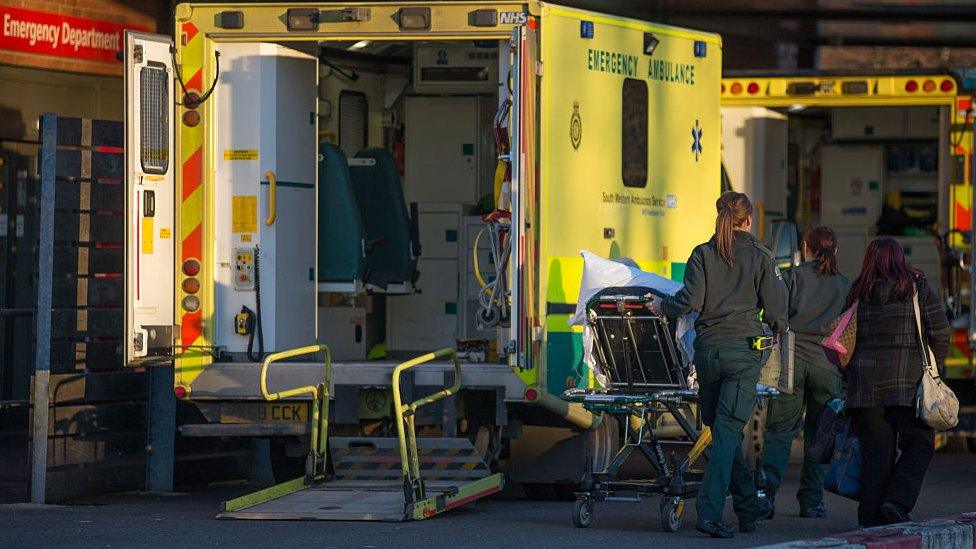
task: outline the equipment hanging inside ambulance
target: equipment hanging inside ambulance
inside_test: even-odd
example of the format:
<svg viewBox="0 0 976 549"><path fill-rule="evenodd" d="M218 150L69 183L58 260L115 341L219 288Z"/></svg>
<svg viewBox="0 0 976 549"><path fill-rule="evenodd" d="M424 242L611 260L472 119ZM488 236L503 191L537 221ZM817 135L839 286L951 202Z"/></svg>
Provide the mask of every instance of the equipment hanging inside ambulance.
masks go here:
<svg viewBox="0 0 976 549"><path fill-rule="evenodd" d="M555 397L567 388L593 385L582 359L581 332L566 322L574 309L583 267L580 250L635 259L643 269L680 281L691 249L709 238L719 188L721 39L716 35L534 1L526 2L375 2L276 4L178 4L174 38L129 34L126 48L129 219L126 354L130 364L173 353L176 395L198 407L202 421L180 427L182 436L271 436L275 464L302 461L312 418L306 394L285 402L262 397L267 391L322 384L322 363L305 359L267 368L291 349L320 343L331 350L329 436L346 437L381 452L397 430L393 409L394 370L405 360L442 348L461 349L460 393L411 417L423 439L440 437L476 452L486 464L531 487L566 489L578 480L585 448L594 463L608 460L615 424ZM454 383L446 353L403 380L417 397ZM138 207L147 188L157 196L154 214ZM304 405L300 413L282 412L297 401Z"/></svg>

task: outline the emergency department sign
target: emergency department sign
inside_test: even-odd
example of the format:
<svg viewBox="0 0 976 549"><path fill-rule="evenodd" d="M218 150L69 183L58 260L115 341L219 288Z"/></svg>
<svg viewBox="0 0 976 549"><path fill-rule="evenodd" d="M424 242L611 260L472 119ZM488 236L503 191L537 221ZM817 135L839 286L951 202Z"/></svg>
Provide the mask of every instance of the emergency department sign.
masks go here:
<svg viewBox="0 0 976 549"><path fill-rule="evenodd" d="M111 72L120 72L116 56L123 48L123 34L125 30L151 31L148 25L134 24L76 17L67 15L0 5L0 52L16 52L56 58L48 62L29 55L15 57L11 54L0 53L5 59L17 64L54 68L52 62L88 61L111 64ZM104 69L90 72L108 72ZM105 12L110 13L107 5ZM117 13L113 15L126 15Z"/></svg>

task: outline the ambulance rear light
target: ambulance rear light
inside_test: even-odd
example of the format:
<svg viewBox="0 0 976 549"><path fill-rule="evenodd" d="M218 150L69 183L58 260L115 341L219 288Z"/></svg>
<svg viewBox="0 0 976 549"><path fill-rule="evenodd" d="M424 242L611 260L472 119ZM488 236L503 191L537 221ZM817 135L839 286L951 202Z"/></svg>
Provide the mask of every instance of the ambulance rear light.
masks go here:
<svg viewBox="0 0 976 549"><path fill-rule="evenodd" d="M183 280L182 285L181 285L184 292L188 294L196 294L200 288L200 284L198 279L194 278L188 278Z"/></svg>
<svg viewBox="0 0 976 549"><path fill-rule="evenodd" d="M736 82L731 85L730 90L732 94L737 95L741 93L743 89L743 87L741 83Z"/></svg>
<svg viewBox="0 0 976 549"><path fill-rule="evenodd" d="M723 95L726 91L726 87L724 83L724 81L721 85L721 93L723 93Z"/></svg>
<svg viewBox="0 0 976 549"><path fill-rule="evenodd" d="M289 8L286 13L287 29L294 31L312 31L317 30L319 21L319 10L314 8Z"/></svg>
<svg viewBox="0 0 976 549"><path fill-rule="evenodd" d="M469 26L482 27L495 27L498 23L498 13L496 9L478 9L469 13L468 22Z"/></svg>
<svg viewBox="0 0 976 549"><path fill-rule="evenodd" d="M754 82L750 82L747 87L747 91L750 95L754 95L760 91L760 87L758 83Z"/></svg>
<svg viewBox="0 0 976 549"><path fill-rule="evenodd" d="M841 83L841 93L847 95L862 95L868 93L868 85L867 81L848 81Z"/></svg>
<svg viewBox="0 0 976 549"><path fill-rule="evenodd" d="M188 312L195 312L199 309L200 305L200 301L198 297L194 295L188 295L183 298L181 305L184 310Z"/></svg>
<svg viewBox="0 0 976 549"><path fill-rule="evenodd" d="M431 27L431 12L430 8L424 7L413 7L409 8L401 8L397 14L397 22L400 30L429 30Z"/></svg>
<svg viewBox="0 0 976 549"><path fill-rule="evenodd" d="M913 80L908 80L905 84L905 88L904 88L906 92L913 93L917 91L919 86L917 81Z"/></svg>
<svg viewBox="0 0 976 549"><path fill-rule="evenodd" d="M817 89L817 86L815 82L792 82L787 85L786 91L787 95L804 95L802 96L814 95Z"/></svg>
<svg viewBox="0 0 976 549"><path fill-rule="evenodd" d="M951 92L954 88L954 82L948 79L944 79L940 84L940 90L943 92Z"/></svg>
<svg viewBox="0 0 976 549"><path fill-rule="evenodd" d="M935 90L936 89L936 85L934 81L932 80L926 80L923 84L923 89L924 91L929 93Z"/></svg>
<svg viewBox="0 0 976 549"><path fill-rule="evenodd" d="M188 396L189 392L186 386L182 385L176 385L174 388L174 394L177 399L183 400Z"/></svg>
<svg viewBox="0 0 976 549"><path fill-rule="evenodd" d="M216 24L217 27L225 29L242 29L244 26L244 15L242 11L223 11L218 14Z"/></svg>
<svg viewBox="0 0 976 549"><path fill-rule="evenodd" d="M183 274L190 277L194 277L198 275L201 267L200 262L196 259L192 258L184 261L182 265L182 270Z"/></svg>

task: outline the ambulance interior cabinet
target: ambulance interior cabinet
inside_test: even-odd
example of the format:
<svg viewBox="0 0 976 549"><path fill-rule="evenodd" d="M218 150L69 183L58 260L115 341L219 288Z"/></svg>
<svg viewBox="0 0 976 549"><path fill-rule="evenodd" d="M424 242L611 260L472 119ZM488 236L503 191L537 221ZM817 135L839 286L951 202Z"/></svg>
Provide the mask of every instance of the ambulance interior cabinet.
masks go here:
<svg viewBox="0 0 976 549"><path fill-rule="evenodd" d="M883 145L845 144L826 145L822 146L822 178L821 223L836 228L840 227L862 229L873 232L881 213L883 197L884 153Z"/></svg>
<svg viewBox="0 0 976 549"><path fill-rule="evenodd" d="M722 109L723 129L723 159L734 190L743 192L765 208L766 220L787 219L787 184L788 123L786 116L769 109L758 107L726 107Z"/></svg>

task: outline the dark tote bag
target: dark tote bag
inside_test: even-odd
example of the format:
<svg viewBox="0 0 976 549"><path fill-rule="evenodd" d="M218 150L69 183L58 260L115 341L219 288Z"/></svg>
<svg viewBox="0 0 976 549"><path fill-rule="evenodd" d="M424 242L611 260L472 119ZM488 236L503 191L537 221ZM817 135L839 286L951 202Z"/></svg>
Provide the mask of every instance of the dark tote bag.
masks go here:
<svg viewBox="0 0 976 549"><path fill-rule="evenodd" d="M824 482L824 489L832 493L854 500L859 500L861 495L861 453L859 440L854 433L848 418L847 418L846 427L835 434L834 446Z"/></svg>
<svg viewBox="0 0 976 549"><path fill-rule="evenodd" d="M819 463L826 465L831 462L838 433L849 431L851 420L843 413L844 399L832 399L826 403L818 418L818 424L813 444L810 449L810 454L816 457Z"/></svg>

